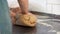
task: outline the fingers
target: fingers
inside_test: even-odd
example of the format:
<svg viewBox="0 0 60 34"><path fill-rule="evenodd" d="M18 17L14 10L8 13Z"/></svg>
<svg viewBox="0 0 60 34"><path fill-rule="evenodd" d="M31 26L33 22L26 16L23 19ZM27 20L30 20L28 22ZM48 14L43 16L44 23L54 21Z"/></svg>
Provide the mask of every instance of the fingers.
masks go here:
<svg viewBox="0 0 60 34"><path fill-rule="evenodd" d="M11 17L15 17L16 14L15 13L11 11L10 14L11 12Z"/></svg>

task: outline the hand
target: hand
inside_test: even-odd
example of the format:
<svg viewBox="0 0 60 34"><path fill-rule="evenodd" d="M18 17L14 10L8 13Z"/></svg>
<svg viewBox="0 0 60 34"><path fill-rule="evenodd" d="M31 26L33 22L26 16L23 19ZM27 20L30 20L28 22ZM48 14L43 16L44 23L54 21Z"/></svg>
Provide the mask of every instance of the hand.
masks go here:
<svg viewBox="0 0 60 34"><path fill-rule="evenodd" d="M10 11L11 18L16 16L16 14L14 12Z"/></svg>
<svg viewBox="0 0 60 34"><path fill-rule="evenodd" d="M14 12L10 11L11 19L12 23L15 24L16 22L16 17L15 19L16 15Z"/></svg>

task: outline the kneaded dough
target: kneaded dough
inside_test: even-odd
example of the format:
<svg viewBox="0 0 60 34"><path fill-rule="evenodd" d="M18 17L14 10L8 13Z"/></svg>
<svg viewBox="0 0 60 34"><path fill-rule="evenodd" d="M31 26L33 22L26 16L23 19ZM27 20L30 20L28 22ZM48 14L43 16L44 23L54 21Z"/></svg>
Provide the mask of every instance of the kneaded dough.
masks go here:
<svg viewBox="0 0 60 34"><path fill-rule="evenodd" d="M27 26L31 26L32 27L36 25L36 20L37 20L36 16L30 13L26 14L19 14L18 20L17 20L16 24L19 25Z"/></svg>

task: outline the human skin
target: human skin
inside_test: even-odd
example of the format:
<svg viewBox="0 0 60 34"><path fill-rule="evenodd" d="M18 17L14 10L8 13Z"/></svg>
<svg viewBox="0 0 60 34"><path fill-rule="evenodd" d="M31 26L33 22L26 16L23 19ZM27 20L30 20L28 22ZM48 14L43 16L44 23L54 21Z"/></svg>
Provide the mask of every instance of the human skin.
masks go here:
<svg viewBox="0 0 60 34"><path fill-rule="evenodd" d="M10 12L12 16L15 16L17 12L18 13L20 11L20 13L27 14L28 13L28 0L18 0L18 2L20 7L20 10L19 11L16 10L17 8L16 9L14 8L12 9L12 11ZM16 11L14 12L14 11ZM15 10L14 9L15 9Z"/></svg>
<svg viewBox="0 0 60 34"><path fill-rule="evenodd" d="M19 5L21 9L21 11L23 14L27 14L28 12L28 0L18 0Z"/></svg>
<svg viewBox="0 0 60 34"><path fill-rule="evenodd" d="M18 0L19 6L21 7L17 8L13 8L9 10L12 10L10 12L11 18L14 24L16 22L16 18L15 18L17 13L27 14L28 12L28 0Z"/></svg>

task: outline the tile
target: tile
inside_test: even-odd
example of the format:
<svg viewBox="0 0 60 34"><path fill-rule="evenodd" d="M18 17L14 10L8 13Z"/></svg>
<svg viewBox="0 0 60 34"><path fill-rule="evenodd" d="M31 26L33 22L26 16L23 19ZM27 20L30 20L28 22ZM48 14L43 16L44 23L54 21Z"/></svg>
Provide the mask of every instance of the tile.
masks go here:
<svg viewBox="0 0 60 34"><path fill-rule="evenodd" d="M52 4L60 4L60 0L47 0L47 3Z"/></svg>
<svg viewBox="0 0 60 34"><path fill-rule="evenodd" d="M29 10L36 11L38 11L41 12L39 11L44 12L42 11L46 10L46 0L29 0Z"/></svg>
<svg viewBox="0 0 60 34"><path fill-rule="evenodd" d="M52 11L52 5L51 4L47 4L47 9L48 11Z"/></svg>
<svg viewBox="0 0 60 34"><path fill-rule="evenodd" d="M19 7L18 1L16 0L7 0L8 4L8 5L10 8L14 8Z"/></svg>
<svg viewBox="0 0 60 34"><path fill-rule="evenodd" d="M51 14L52 12L52 5L51 4L47 4L47 11L46 12Z"/></svg>
<svg viewBox="0 0 60 34"><path fill-rule="evenodd" d="M53 5L53 13L57 15L60 15L60 5Z"/></svg>

